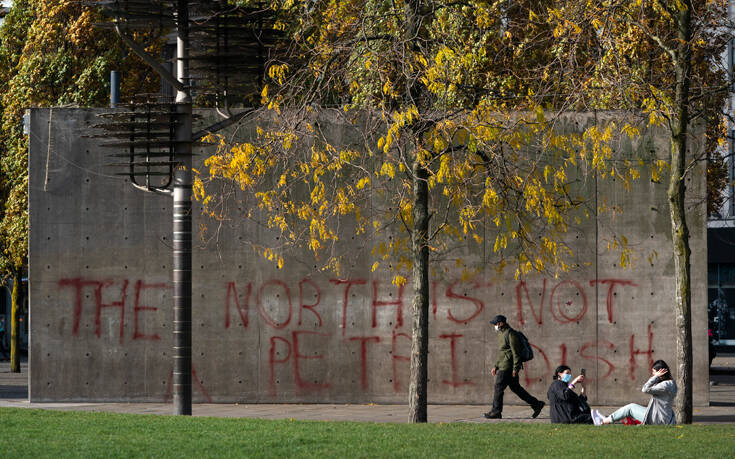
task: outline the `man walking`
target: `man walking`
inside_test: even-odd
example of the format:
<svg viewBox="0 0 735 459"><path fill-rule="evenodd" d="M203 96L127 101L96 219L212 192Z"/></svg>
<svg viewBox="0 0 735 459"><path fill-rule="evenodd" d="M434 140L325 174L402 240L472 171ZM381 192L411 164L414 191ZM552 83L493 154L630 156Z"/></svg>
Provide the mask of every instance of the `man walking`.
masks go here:
<svg viewBox="0 0 735 459"><path fill-rule="evenodd" d="M493 402L492 410L483 416L489 419L500 419L502 416L504 391L507 386L520 398L533 408L532 418L536 418L546 403L530 395L519 383L519 373L522 368L521 353L521 342L517 332L508 325L506 317L502 315L497 315L490 322L494 327L498 335L498 359L491 373L495 378Z"/></svg>

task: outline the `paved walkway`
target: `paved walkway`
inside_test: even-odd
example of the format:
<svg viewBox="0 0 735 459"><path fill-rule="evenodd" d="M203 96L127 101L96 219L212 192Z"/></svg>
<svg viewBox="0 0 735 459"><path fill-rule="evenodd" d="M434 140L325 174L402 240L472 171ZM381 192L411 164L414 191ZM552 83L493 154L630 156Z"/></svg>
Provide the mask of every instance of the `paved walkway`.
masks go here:
<svg viewBox="0 0 735 459"><path fill-rule="evenodd" d="M245 417L250 418L379 422L407 422L407 405L345 404L194 404L193 409L194 416L226 417ZM8 361L0 362L0 407L32 408L43 409L168 415L172 413L172 405L159 403L28 403L27 363L22 364L21 373L10 373ZM694 408L694 422L706 424L717 423L735 423L735 355L716 357L711 368L711 406ZM489 407L474 405L429 405L429 422L439 423L462 422L515 422L546 423L550 422L548 408L544 408L538 419L530 419L531 410L526 406L505 406L502 420L486 420L481 415ZM618 407L592 406L604 413L609 413Z"/></svg>

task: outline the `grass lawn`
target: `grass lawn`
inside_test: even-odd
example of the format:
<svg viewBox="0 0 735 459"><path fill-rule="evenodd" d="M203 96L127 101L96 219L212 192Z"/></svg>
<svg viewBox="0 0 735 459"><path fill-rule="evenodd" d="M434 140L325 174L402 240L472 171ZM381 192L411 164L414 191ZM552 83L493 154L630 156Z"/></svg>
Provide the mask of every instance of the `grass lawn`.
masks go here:
<svg viewBox="0 0 735 459"><path fill-rule="evenodd" d="M132 415L0 408L0 457L16 458L27 457L207 457L434 457L552 457L556 456L633 458L640 457L683 457L714 458L735 457L735 425L643 426L564 426L545 424L499 423L473 424L425 424L421 425L302 421Z"/></svg>

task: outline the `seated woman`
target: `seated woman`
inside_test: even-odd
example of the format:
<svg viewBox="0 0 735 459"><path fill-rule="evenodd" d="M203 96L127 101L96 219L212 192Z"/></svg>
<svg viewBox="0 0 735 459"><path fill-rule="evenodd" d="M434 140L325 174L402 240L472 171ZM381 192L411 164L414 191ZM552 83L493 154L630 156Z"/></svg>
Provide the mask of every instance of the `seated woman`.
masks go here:
<svg viewBox="0 0 735 459"><path fill-rule="evenodd" d="M621 408L606 417L601 414L596 410L592 411L593 420L595 425L610 424L628 417L635 419L643 424L676 424L673 407L675 397L677 393L677 386L671 377L668 365L662 359L653 363L651 371L652 377L643 385L642 392L652 395L647 407L632 403Z"/></svg>
<svg viewBox="0 0 735 459"><path fill-rule="evenodd" d="M585 393L584 375L580 375L571 381L571 368L565 365L561 365L556 368L553 377L554 380L548 390L547 396L550 402L551 423L578 424L592 424L593 422ZM581 386L580 394L578 395L573 391L576 386Z"/></svg>

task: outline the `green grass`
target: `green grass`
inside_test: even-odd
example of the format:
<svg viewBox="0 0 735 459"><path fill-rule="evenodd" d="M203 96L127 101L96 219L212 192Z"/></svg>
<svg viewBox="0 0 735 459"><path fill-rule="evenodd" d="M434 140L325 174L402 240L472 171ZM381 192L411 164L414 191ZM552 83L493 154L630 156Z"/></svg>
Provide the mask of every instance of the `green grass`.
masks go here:
<svg viewBox="0 0 735 459"><path fill-rule="evenodd" d="M719 458L735 456L735 425L696 425L672 427L656 426L635 427L629 426L564 426L544 424L499 423L423 425L240 419L135 415L0 408L0 457L16 458L27 457L301 457L514 457L616 457L621 459L639 457L682 457Z"/></svg>

